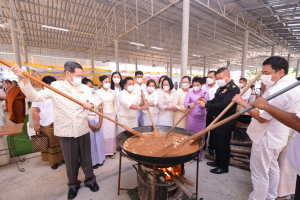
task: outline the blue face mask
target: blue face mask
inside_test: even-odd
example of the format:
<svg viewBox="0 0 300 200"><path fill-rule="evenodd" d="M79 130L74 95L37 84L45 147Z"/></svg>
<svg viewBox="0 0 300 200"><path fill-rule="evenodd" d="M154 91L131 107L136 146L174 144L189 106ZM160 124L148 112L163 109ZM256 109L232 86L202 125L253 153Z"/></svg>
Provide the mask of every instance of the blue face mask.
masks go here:
<svg viewBox="0 0 300 200"><path fill-rule="evenodd" d="M3 84L3 89L5 89L5 86Z"/></svg>

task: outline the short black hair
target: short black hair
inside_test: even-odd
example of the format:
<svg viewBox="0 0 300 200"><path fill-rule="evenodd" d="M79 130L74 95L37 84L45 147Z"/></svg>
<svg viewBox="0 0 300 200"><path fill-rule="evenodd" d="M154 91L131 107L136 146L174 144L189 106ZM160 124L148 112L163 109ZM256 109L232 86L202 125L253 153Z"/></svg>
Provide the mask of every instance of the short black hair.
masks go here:
<svg viewBox="0 0 300 200"><path fill-rule="evenodd" d="M73 61L69 61L65 63L64 66L64 72L69 71L70 73L74 73L76 68L82 69L83 70L82 66L78 63Z"/></svg>
<svg viewBox="0 0 300 200"><path fill-rule="evenodd" d="M162 84L161 83L161 79L163 78L167 78L166 77L168 78L168 76L164 75L160 77L158 81L158 85Z"/></svg>
<svg viewBox="0 0 300 200"><path fill-rule="evenodd" d="M284 58L279 56L271 56L271 57L265 60L262 65L266 65L270 64L272 69L274 69L276 72L282 69L284 69L285 74L287 75L289 70L289 65L288 61Z"/></svg>
<svg viewBox="0 0 300 200"><path fill-rule="evenodd" d="M143 77L143 72L141 71L136 71L135 73L135 77L136 76L141 74Z"/></svg>
<svg viewBox="0 0 300 200"><path fill-rule="evenodd" d="M223 68L219 68L216 72L215 75L216 75L223 72L227 70L229 71L229 69L225 67L221 67Z"/></svg>
<svg viewBox="0 0 300 200"><path fill-rule="evenodd" d="M255 85L253 85L252 84L251 89L255 87Z"/></svg>
<svg viewBox="0 0 300 200"><path fill-rule="evenodd" d="M149 87L150 83L154 83L155 88L156 86L156 84L154 80L153 79L149 79L146 84L147 87L148 85Z"/></svg>
<svg viewBox="0 0 300 200"><path fill-rule="evenodd" d="M203 82L204 85L206 82L207 77L203 76L202 78Z"/></svg>
<svg viewBox="0 0 300 200"><path fill-rule="evenodd" d="M192 83L193 84L195 82L197 82L201 84L202 86L203 84L203 78L202 78L198 76L197 76L193 78Z"/></svg>
<svg viewBox="0 0 300 200"><path fill-rule="evenodd" d="M168 81L168 82L170 86L170 90L173 90L174 86L174 85L171 79L167 77L165 79L164 77L163 83L164 81Z"/></svg>
<svg viewBox="0 0 300 200"><path fill-rule="evenodd" d="M117 74L120 76L120 81L119 85L120 85L122 91L124 89L124 85L123 82L122 77L119 71L116 71L112 73L111 78L111 90L115 90L114 86L115 88L115 83L113 81L113 77L116 73Z"/></svg>
<svg viewBox="0 0 300 200"><path fill-rule="evenodd" d="M183 76L181 80L184 80L182 79L186 78L190 81L188 82L191 82L191 78L188 76L184 76L184 78Z"/></svg>
<svg viewBox="0 0 300 200"><path fill-rule="evenodd" d="M94 85L93 81L85 77L82 79L82 84L86 84L85 85L89 82L93 84Z"/></svg>
<svg viewBox="0 0 300 200"><path fill-rule="evenodd" d="M102 83L105 79L109 78L107 75L103 75L99 77L99 81Z"/></svg>
<svg viewBox="0 0 300 200"><path fill-rule="evenodd" d="M296 78L299 82L300 80L300 76Z"/></svg>
<svg viewBox="0 0 300 200"><path fill-rule="evenodd" d="M47 84L50 85L51 83L56 81L57 79L51 76L46 76L42 78L42 81Z"/></svg>
<svg viewBox="0 0 300 200"><path fill-rule="evenodd" d="M247 83L247 79L242 77L243 78L238 79L240 80L246 83Z"/></svg>
<svg viewBox="0 0 300 200"><path fill-rule="evenodd" d="M216 75L216 71L212 70L210 71L206 74L213 73L215 77Z"/></svg>
<svg viewBox="0 0 300 200"><path fill-rule="evenodd" d="M18 86L18 82L15 80L11 81L13 82L17 85L14 86Z"/></svg>
<svg viewBox="0 0 300 200"><path fill-rule="evenodd" d="M7 79L3 81L6 82L4 83L11 84L12 86L12 81L11 81Z"/></svg>
<svg viewBox="0 0 300 200"><path fill-rule="evenodd" d="M129 80L132 80L133 82L133 78L131 77L126 77L124 80L124 85L126 85Z"/></svg>

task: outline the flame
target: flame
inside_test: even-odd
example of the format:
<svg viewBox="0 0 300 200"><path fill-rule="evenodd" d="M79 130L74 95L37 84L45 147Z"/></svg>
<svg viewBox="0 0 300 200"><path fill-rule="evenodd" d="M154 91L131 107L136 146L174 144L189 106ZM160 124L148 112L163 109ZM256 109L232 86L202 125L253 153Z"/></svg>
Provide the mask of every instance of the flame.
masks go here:
<svg viewBox="0 0 300 200"><path fill-rule="evenodd" d="M171 180L171 177L168 172L171 172L174 176L182 174L181 173L181 164L173 167L163 168L157 168L160 170L164 171L165 175L167 180Z"/></svg>

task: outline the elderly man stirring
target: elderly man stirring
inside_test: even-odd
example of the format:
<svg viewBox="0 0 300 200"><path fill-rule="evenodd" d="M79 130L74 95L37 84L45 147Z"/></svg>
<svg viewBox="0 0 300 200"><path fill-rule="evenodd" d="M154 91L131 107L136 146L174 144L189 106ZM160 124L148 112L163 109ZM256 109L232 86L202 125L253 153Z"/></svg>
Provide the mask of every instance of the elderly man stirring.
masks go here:
<svg viewBox="0 0 300 200"><path fill-rule="evenodd" d="M79 158L83 170L85 174L85 184L94 192L99 190L99 186L96 182L96 178L93 172L91 154L89 129L87 121L87 113L84 109L90 110L93 106L94 100L91 90L88 86L81 84L83 72L82 66L78 63L69 61L65 63L64 68L66 79L65 81L52 82L51 86L72 97L85 104L83 107L60 95L50 90L44 90L37 92L33 88L28 79L23 74L24 71L16 65L11 68L15 75L19 76L22 80L19 84L21 89L26 95L30 101L35 102L43 101L50 98L53 100L54 114L54 134L59 137L60 143L65 161L67 171L67 175L69 180L68 187L69 185L68 199L74 199L77 195L81 183L78 179L79 163Z"/></svg>

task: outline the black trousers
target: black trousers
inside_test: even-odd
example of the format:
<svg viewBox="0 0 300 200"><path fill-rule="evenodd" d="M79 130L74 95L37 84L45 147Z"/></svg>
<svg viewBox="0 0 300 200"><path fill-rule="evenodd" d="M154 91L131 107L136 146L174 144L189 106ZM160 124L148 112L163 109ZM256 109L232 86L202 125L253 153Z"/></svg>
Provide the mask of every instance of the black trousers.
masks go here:
<svg viewBox="0 0 300 200"><path fill-rule="evenodd" d="M295 199L293 200L300 200L300 176L298 175L297 174L297 179L295 193Z"/></svg>
<svg viewBox="0 0 300 200"><path fill-rule="evenodd" d="M215 161L219 168L223 169L224 170L228 170L229 163L230 159L230 143L232 131L235 129L236 123L236 119L234 119L217 128L213 130L212 130L214 138L215 151L216 155L216 159Z"/></svg>
<svg viewBox="0 0 300 200"><path fill-rule="evenodd" d="M65 161L67 173L67 176L69 181L68 185L70 188L80 186L81 181L78 180L79 164L79 159L80 157L80 162L84 173L85 175L85 184L90 185L96 182L96 178L93 172L92 164L91 153L90 134L88 133L84 135L77 138L65 137L59 137L61 147Z"/></svg>
<svg viewBox="0 0 300 200"><path fill-rule="evenodd" d="M214 144L214 140L213 133L214 132L210 131L210 137L208 143L209 144L208 149L211 150L215 150ZM211 111L209 111L207 112L206 121L206 127L208 127L213 120L214 120L213 115ZM206 133L205 137L205 141L207 141L208 135L208 133ZM207 143L205 143L205 145L203 149L205 150L207 146Z"/></svg>

